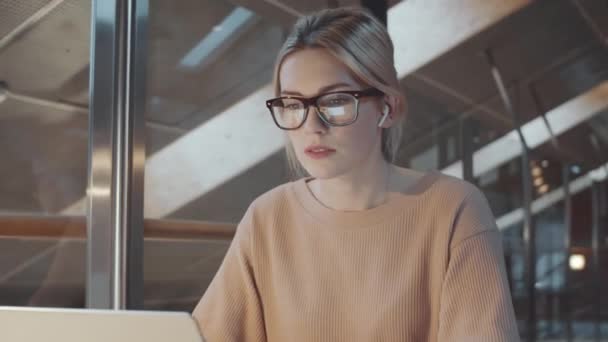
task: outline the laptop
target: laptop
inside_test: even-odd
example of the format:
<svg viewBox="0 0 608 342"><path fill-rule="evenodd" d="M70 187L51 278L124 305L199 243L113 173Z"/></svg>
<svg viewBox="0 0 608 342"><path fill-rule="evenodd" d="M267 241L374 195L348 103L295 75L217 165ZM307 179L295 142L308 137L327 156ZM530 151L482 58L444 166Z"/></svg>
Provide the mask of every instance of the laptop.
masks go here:
<svg viewBox="0 0 608 342"><path fill-rule="evenodd" d="M203 341L196 324L190 314L183 312L123 311L88 309L64 309L17 307L0 307L0 342L25 342L34 341L57 342L110 342L199 342Z"/></svg>

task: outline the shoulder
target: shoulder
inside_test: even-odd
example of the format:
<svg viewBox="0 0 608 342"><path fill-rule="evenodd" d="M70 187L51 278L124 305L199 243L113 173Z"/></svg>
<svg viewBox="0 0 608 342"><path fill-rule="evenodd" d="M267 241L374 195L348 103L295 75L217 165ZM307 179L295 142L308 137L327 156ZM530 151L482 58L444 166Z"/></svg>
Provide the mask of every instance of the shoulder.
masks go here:
<svg viewBox="0 0 608 342"><path fill-rule="evenodd" d="M277 212L281 211L281 205L285 203L289 196L289 192L293 182L289 182L277 186L259 195L250 203L239 223L237 229L237 235L239 231L248 231L247 234L251 234L251 230L256 230L256 226L262 225Z"/></svg>
<svg viewBox="0 0 608 342"><path fill-rule="evenodd" d="M251 203L246 211L237 227L235 237L247 242L251 247L252 254L256 258L263 258L267 246L271 245L287 232L287 228L293 223L298 221L293 208L294 195L292 194L293 190L294 182L289 182L277 186L257 196Z"/></svg>
<svg viewBox="0 0 608 342"><path fill-rule="evenodd" d="M279 210L282 205L291 200L291 196L292 188L295 182L288 182L279 185L257 196L251 204L250 209L257 213L269 214L278 210Z"/></svg>
<svg viewBox="0 0 608 342"><path fill-rule="evenodd" d="M429 171L419 182L412 192L417 195L421 195L421 199L420 204L428 207L429 210L440 210L445 215L451 213L455 213L464 205L472 201L478 202L485 198L481 191L474 185L461 179L436 171Z"/></svg>
<svg viewBox="0 0 608 342"><path fill-rule="evenodd" d="M396 191L417 195L423 195L423 197L430 197L433 201L423 201L429 204L438 203L449 204L445 202L460 203L467 197L479 190L474 185L461 179L445 174L437 170L433 170L424 172L406 168L396 167L396 173L402 176L396 187ZM402 185L406 186L405 191Z"/></svg>
<svg viewBox="0 0 608 342"><path fill-rule="evenodd" d="M452 199L460 202L471 196L475 193L481 194L479 189L474 185L468 182L456 177L452 176L436 171L437 175L437 184L436 195L443 195Z"/></svg>
<svg viewBox="0 0 608 342"><path fill-rule="evenodd" d="M439 172L432 195L438 208L449 214L450 234L450 246L453 247L457 245L461 242L480 233L491 231L498 232L495 219L486 197L478 187L468 182L458 178L440 173Z"/></svg>
<svg viewBox="0 0 608 342"><path fill-rule="evenodd" d="M292 211L289 209L294 200L293 191L294 182L288 182L279 185L257 196L250 204L241 221L240 225L250 225L254 227L259 227L253 229L258 230L262 227L268 227L275 219L279 214L283 217L287 216Z"/></svg>

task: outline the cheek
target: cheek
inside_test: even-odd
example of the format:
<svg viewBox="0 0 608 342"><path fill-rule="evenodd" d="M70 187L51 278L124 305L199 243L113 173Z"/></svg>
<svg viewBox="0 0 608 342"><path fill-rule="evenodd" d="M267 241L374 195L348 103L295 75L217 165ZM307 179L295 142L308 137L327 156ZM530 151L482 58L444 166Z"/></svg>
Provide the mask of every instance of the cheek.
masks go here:
<svg viewBox="0 0 608 342"><path fill-rule="evenodd" d="M290 131L285 134L285 139L287 143L291 145L294 149L297 154L302 148L302 144L304 144L303 140L300 134L298 134L298 131Z"/></svg>
<svg viewBox="0 0 608 342"><path fill-rule="evenodd" d="M356 131L357 139L364 140L367 142L374 139L378 134L378 130L379 130L377 126L379 117L373 109L364 107L364 110L360 113L358 118L352 128Z"/></svg>
<svg viewBox="0 0 608 342"><path fill-rule="evenodd" d="M377 132L374 123L367 119L363 120L359 120L354 124L342 130L339 139L344 145L349 146L350 150L362 152L366 151L373 146L377 135Z"/></svg>
<svg viewBox="0 0 608 342"><path fill-rule="evenodd" d="M295 144L297 140L293 131L287 131L285 134L285 138L288 143Z"/></svg>

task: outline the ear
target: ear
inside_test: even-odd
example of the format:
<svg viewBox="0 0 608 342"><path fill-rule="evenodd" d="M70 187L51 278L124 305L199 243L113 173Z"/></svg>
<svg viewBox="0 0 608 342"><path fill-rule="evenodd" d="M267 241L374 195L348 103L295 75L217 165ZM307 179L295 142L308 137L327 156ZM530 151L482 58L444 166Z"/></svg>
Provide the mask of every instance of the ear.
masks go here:
<svg viewBox="0 0 608 342"><path fill-rule="evenodd" d="M385 124L389 121L390 117L390 107L389 105L385 103L383 107L383 108L378 125L379 128L385 128L386 126Z"/></svg>
<svg viewBox="0 0 608 342"><path fill-rule="evenodd" d="M398 108L398 100L393 96L389 95L385 95L383 99L382 105L381 118L378 126L382 128L388 128L395 124L398 114L395 109Z"/></svg>

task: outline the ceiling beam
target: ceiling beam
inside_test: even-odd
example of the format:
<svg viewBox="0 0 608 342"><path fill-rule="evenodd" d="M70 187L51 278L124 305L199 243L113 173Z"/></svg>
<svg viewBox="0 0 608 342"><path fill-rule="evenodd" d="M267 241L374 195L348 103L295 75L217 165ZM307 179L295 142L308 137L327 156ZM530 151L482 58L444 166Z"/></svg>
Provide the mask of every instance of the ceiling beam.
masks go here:
<svg viewBox="0 0 608 342"><path fill-rule="evenodd" d="M0 51L9 46L13 42L17 40L23 34L33 28L58 6L62 4L66 0L51 0L22 22L16 27L3 37L0 40Z"/></svg>
<svg viewBox="0 0 608 342"><path fill-rule="evenodd" d="M554 134L558 136L590 119L600 112L608 108L608 80L548 112L546 116ZM521 155L522 149L516 129L512 131L474 152L473 159L473 174L476 178L500 166ZM541 117L536 118L520 127L530 149L534 149L551 140L551 135ZM457 161L442 170L444 173L462 178L462 161Z"/></svg>
<svg viewBox="0 0 608 342"><path fill-rule="evenodd" d="M255 13L263 19L270 22L274 22L284 27L289 27L300 16L304 14L297 9L284 2L286 1L272 0L231 0L231 3L248 9Z"/></svg>
<svg viewBox="0 0 608 342"><path fill-rule="evenodd" d="M483 31L494 25L503 19L533 2L532 0L433 0L415 1L411 0L401 2L390 9L388 13L388 30L393 40L395 51L395 64L399 77L402 78L430 63L442 55Z"/></svg>
<svg viewBox="0 0 608 342"><path fill-rule="evenodd" d="M415 137L410 141L401 149L402 157L408 158L417 152L429 147L435 142L433 138L444 133L459 124L459 120L463 120L469 117L477 117L481 122L485 122L491 125L496 124L500 131L510 130L513 126L512 121L503 113L493 110L490 104L500 99L500 94L497 92L493 95L481 101L475 102L470 98L451 88L419 72L414 72L406 78L418 81L433 88L437 91L452 97L469 107L452 120L447 120L434 129L433 127L433 133ZM552 62L518 80L518 86L521 87L531 88L535 81L541 76L562 67L576 59L581 58L591 50L596 45L592 42L574 49L554 58ZM499 116L503 118L502 120L496 120Z"/></svg>

